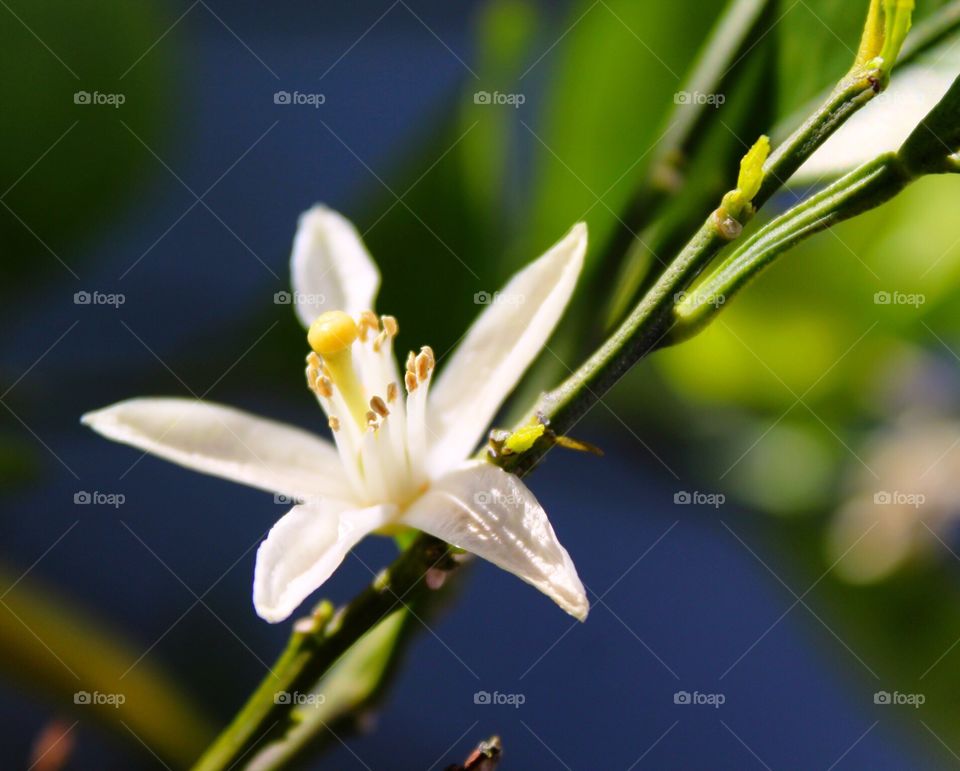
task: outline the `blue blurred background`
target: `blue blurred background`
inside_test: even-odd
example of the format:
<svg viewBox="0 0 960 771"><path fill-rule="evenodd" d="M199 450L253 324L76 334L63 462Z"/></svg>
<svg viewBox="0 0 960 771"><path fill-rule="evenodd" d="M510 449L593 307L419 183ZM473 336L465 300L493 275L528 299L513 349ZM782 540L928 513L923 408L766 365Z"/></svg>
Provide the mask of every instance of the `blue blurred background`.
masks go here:
<svg viewBox="0 0 960 771"><path fill-rule="evenodd" d="M266 672L289 632L257 619L250 600L255 547L282 510L269 496L188 472L99 438L78 424L81 413L136 394L197 395L320 430L325 422L302 383L303 338L289 306L272 301L288 284L288 253L298 213L323 201L359 222L386 277L381 310L400 317L402 349L427 343L446 351L476 312L471 294L492 289L588 212L596 257L635 175L626 173L652 141L686 68L721 3L679 0L668 10L623 3L259 2L10 2L2 4L5 82L10 81L0 216L5 243L0 432L4 658L2 750L9 768L25 767L45 726L74 748L65 768L130 769L178 766L135 727L98 718L63 695L94 688L64 660L78 642L55 623L115 632L125 641L100 674L119 685L141 669L168 674L202 717L198 735L225 723ZM939 586L945 599L956 595L956 565L916 566L903 583L864 589L878 618L847 611L862 595L831 575L821 544L832 500L850 485L845 465L856 465L828 434L856 442L883 420L848 395L863 390L863 368L838 375L818 404L832 428L774 420L792 401L750 356L704 366L670 351L662 363L644 363L575 433L605 448L605 458L555 451L531 481L593 597L589 622L576 625L534 590L487 564L472 564L461 595L420 631L385 702L362 734L333 745L307 768L444 768L493 732L503 737L506 769L948 768L957 762L956 696L916 709L874 704L876 691L916 691L919 676L958 635L955 614L917 611ZM785 302L778 332L754 305L730 323L765 355L765 334L777 336L769 368L813 358L820 368L782 375L800 394L857 338L858 320L832 324L803 293L822 280L807 273L773 278L766 302ZM798 35L814 50L835 51L791 93L776 96L775 118L831 81L855 40L863 9L810 1L782 23L781 61L788 61ZM750 482L719 476L773 422L777 449L760 449L771 465L750 468L768 494L799 474L801 514L768 513ZM368 539L322 592L344 601L393 557L392 543ZM871 352L871 367L895 366L920 319L888 331ZM477 107L471 94L503 83L526 97L522 107ZM893 667L922 626L938 633L902 671ZM678 492L727 492L723 505L675 505ZM77 91L126 95L123 106L74 104ZM522 706L475 704L477 691L523 694ZM323 105L275 104L277 91L324 94ZM74 504L80 491L124 495L121 506ZM675 704L680 691L723 695L723 706ZM74 294L86 291L122 296L119 306L76 304ZM812 272L850 256L826 239ZM928 338L922 345L954 381L954 360ZM953 262L956 224L939 236ZM949 341L956 324L952 313L937 330ZM957 667L948 652L930 679ZM601 264L593 272L610 285L616 276ZM834 25L844 45L816 21L822 16ZM600 67L617 68L619 81L603 80ZM588 298L581 319L602 313Z"/></svg>

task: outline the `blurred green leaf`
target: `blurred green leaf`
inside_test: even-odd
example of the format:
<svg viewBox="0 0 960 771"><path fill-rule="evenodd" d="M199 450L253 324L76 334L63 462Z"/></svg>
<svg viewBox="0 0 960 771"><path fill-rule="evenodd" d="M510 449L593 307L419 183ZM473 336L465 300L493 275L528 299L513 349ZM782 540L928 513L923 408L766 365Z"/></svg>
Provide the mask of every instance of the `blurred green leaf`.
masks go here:
<svg viewBox="0 0 960 771"><path fill-rule="evenodd" d="M139 753L143 750L142 742L158 755L180 767L188 766L214 735L212 724L189 698L149 661L139 661L140 652L97 619L84 615L76 605L41 588L28 578L15 576L9 569L0 567L0 585L6 587L0 610L0 663L6 676L21 683L32 692L40 690L58 710L74 712L79 717L92 718L109 727L122 740ZM123 703L84 702L84 695L96 692L105 695L122 695Z"/></svg>
<svg viewBox="0 0 960 771"><path fill-rule="evenodd" d="M90 234L101 220L116 216L118 207L130 199L130 188L150 158L122 126L121 119L136 127L150 143L170 128L165 97L167 46L150 50L162 25L155 1L132 3L121 0L79 0L67 3L50 0L9 0L0 9L0 81L7 111L18 118L0 122L0 144L5 149L0 160L0 237L5 255L2 261L3 288L7 291L29 275L61 276L68 270L79 272L76 238ZM83 103L86 94L122 95L123 105Z"/></svg>
<svg viewBox="0 0 960 771"><path fill-rule="evenodd" d="M694 55L724 2L681 0L670 4L618 1L593 5L586 1L573 4L568 19L543 45L544 55L526 77L550 77L543 119L528 129L535 160L535 193L526 243L528 251L536 251L552 243L575 221L587 218L593 244L603 244L643 172L643 160L662 130L662 119Z"/></svg>

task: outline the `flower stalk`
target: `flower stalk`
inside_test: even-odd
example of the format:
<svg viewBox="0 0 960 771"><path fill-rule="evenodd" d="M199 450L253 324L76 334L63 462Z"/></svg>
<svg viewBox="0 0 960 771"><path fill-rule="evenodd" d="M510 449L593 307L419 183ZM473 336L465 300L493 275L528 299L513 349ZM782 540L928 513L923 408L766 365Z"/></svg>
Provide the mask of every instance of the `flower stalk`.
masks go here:
<svg viewBox="0 0 960 771"><path fill-rule="evenodd" d="M293 725L291 700L278 698L278 694L310 693L317 682L353 644L399 608L419 606L427 595L434 594L424 579L429 569L448 573L456 568L459 561L450 546L430 536L421 536L351 602L335 611L329 602L321 602L309 617L298 622L286 647L265 678L230 724L193 767L193 771L217 771L232 767L256 746L266 746L284 736Z"/></svg>
<svg viewBox="0 0 960 771"><path fill-rule="evenodd" d="M671 345L692 336L704 328L737 293L778 257L812 235L881 205L894 197L915 180L928 174L960 173L960 78L957 78L945 96L914 130L897 152L884 154L862 165L823 190L769 223L741 245L705 279L699 283L674 309L675 322L669 335ZM713 300L720 296L725 301L720 305Z"/></svg>
<svg viewBox="0 0 960 771"><path fill-rule="evenodd" d="M766 164L766 177L756 197L756 205L759 209L839 127L887 86L898 54L910 29L914 0L871 0L861 42L852 67L838 83L820 106L785 140L773 152Z"/></svg>
<svg viewBox="0 0 960 771"><path fill-rule="evenodd" d="M851 68L837 83L821 104L764 159L764 175L759 187L751 198L754 210L759 210L811 156L831 136L851 117L885 88L911 25L914 0L871 0L860 43ZM949 19L928 35L932 38L942 34L941 27L952 28L953 20ZM668 179L669 167L660 165L654 178ZM625 248L628 253L636 252L640 245L635 239ZM694 140L700 135L692 131L687 139ZM619 304L615 304L612 315L616 315ZM755 7L752 12L759 13L761 9ZM760 16L751 19L756 23Z"/></svg>

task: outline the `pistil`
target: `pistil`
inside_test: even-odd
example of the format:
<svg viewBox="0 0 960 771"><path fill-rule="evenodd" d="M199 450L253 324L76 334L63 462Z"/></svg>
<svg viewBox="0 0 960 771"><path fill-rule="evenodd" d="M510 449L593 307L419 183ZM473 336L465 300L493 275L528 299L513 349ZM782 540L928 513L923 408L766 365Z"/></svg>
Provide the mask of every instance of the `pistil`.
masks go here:
<svg viewBox="0 0 960 771"><path fill-rule="evenodd" d="M320 315L311 325L307 335L309 343L314 352L320 356L330 381L340 392L357 425L363 429L367 423L368 404L361 384L353 366L352 346L360 333L356 322L344 311L332 311Z"/></svg>

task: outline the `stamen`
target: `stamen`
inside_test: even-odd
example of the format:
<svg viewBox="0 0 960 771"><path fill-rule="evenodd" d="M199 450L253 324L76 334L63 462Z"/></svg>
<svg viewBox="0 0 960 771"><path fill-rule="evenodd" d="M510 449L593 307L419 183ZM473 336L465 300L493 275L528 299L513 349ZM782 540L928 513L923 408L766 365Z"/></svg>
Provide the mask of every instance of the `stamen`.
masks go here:
<svg viewBox="0 0 960 771"><path fill-rule="evenodd" d="M307 367L305 373L306 375L307 385L310 390L315 390L317 378L319 377L319 371L320 361L316 353L312 352L306 357Z"/></svg>
<svg viewBox="0 0 960 771"><path fill-rule="evenodd" d="M372 411L368 411L366 414L366 421L368 426L374 430L378 428L379 424L376 413Z"/></svg>
<svg viewBox="0 0 960 771"><path fill-rule="evenodd" d="M390 413L385 403L382 398L378 396L373 396L370 401L370 408L381 417L386 418Z"/></svg>
<svg viewBox="0 0 960 771"><path fill-rule="evenodd" d="M339 419L335 416L330 416L328 420L328 424L333 432L339 431L340 427L340 423Z"/></svg>
<svg viewBox="0 0 960 771"><path fill-rule="evenodd" d="M419 354L415 357L416 374L419 381L425 381L435 365L435 361L432 349L428 346L424 346Z"/></svg>
<svg viewBox="0 0 960 771"><path fill-rule="evenodd" d="M408 459L412 465L426 453L427 444L426 437L426 417L425 413L428 383L435 364L433 350L424 345L416 355L410 354L407 360L407 371L405 377L405 383L409 395L406 400L406 424Z"/></svg>
<svg viewBox="0 0 960 771"><path fill-rule="evenodd" d="M379 323L376 314L369 310L361 312L359 319L359 335L362 342L366 342L369 331L379 331Z"/></svg>
<svg viewBox="0 0 960 771"><path fill-rule="evenodd" d="M381 321L384 331L391 337L396 337L399 331L399 326L396 318L388 315L381 316Z"/></svg>
<svg viewBox="0 0 960 771"><path fill-rule="evenodd" d="M321 362L316 353L312 352L307 357L308 365L306 369L307 387L321 397L329 399L332 395L332 383L328 378L321 375Z"/></svg>
<svg viewBox="0 0 960 771"><path fill-rule="evenodd" d="M393 403L397 399L399 390L396 382L390 382L387 387L387 403Z"/></svg>

